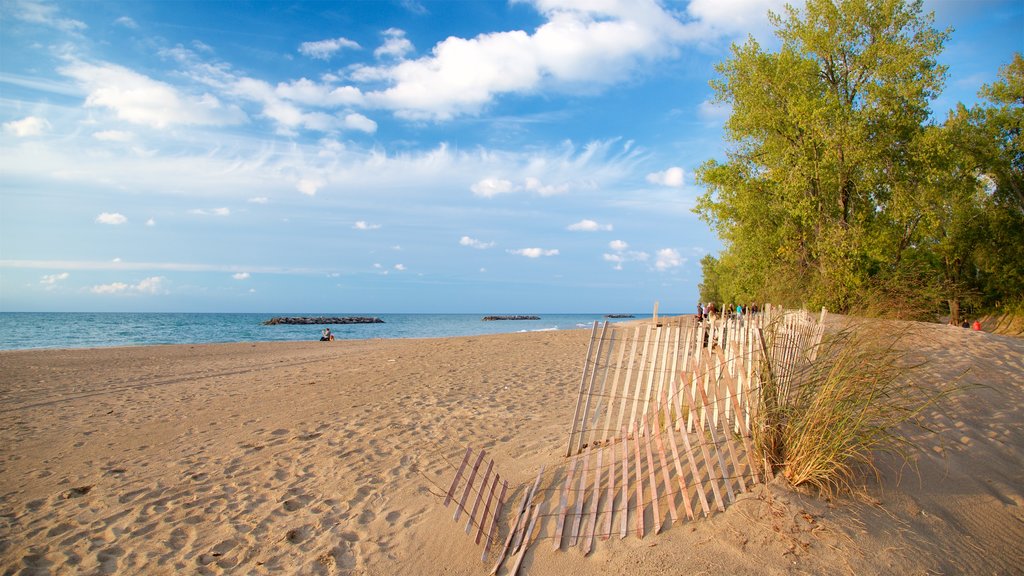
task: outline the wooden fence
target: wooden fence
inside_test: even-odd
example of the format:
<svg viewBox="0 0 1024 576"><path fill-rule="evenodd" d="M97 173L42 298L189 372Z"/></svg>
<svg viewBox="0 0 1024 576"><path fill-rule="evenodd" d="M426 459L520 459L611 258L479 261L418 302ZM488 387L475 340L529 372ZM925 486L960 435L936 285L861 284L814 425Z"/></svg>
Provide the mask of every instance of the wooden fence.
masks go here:
<svg viewBox="0 0 1024 576"><path fill-rule="evenodd" d="M506 574L516 574L531 541L550 538L553 549L577 547L589 555L597 541L634 534L640 539L674 524L719 512L772 472L759 462L752 445L752 426L756 425L761 390L770 378L784 396L801 365L814 359L822 335L825 310L818 319L806 312L767 308L761 314L700 321L691 316L633 325L594 324L584 364L566 452L567 460L544 486L542 467L530 489L524 487L519 507L511 512L493 575L506 565ZM455 521L465 510L467 534L476 526L476 543L486 534L482 561L502 531L494 530L503 509L507 483L496 493L499 478L492 459L480 476L485 455L467 448L444 503L456 502Z"/></svg>

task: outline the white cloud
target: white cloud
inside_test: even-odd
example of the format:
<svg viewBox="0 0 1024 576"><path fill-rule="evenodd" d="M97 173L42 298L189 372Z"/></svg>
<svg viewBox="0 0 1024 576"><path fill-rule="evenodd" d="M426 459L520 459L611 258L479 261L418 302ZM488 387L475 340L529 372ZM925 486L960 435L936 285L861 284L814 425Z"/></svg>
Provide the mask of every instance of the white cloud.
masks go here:
<svg viewBox="0 0 1024 576"><path fill-rule="evenodd" d="M670 187L674 187L678 188L684 186L684 170L680 167L671 167L663 171L651 173L646 176L646 180L650 183Z"/></svg>
<svg viewBox="0 0 1024 576"><path fill-rule="evenodd" d="M77 20L61 18L57 16L59 9L51 4L30 0L22 0L16 5L15 17L24 21L48 26L72 33L87 29L87 24Z"/></svg>
<svg viewBox="0 0 1024 576"><path fill-rule="evenodd" d="M370 224L365 221L359 220L354 223L353 228L359 230L373 230L381 228L381 225L377 224Z"/></svg>
<svg viewBox="0 0 1024 576"><path fill-rule="evenodd" d="M486 198L490 198L498 195L512 192L515 188L511 181L503 179L489 177L480 180L471 186L471 190L474 195Z"/></svg>
<svg viewBox="0 0 1024 576"><path fill-rule="evenodd" d="M266 204L269 202L269 198L262 196L253 197L248 199L248 203L261 204Z"/></svg>
<svg viewBox="0 0 1024 576"><path fill-rule="evenodd" d="M343 126L348 129L357 130L370 134L376 133L377 127L377 123L362 114L355 113L351 113L344 116Z"/></svg>
<svg viewBox="0 0 1024 576"><path fill-rule="evenodd" d="M147 220L145 224L146 226L151 227L156 226L156 220L152 217L148 219Z"/></svg>
<svg viewBox="0 0 1024 576"><path fill-rule="evenodd" d="M337 38L311 42L305 42L300 45L299 52L307 56L315 59L328 60L336 53L343 49L361 49L360 45L356 42L342 37Z"/></svg>
<svg viewBox="0 0 1024 576"><path fill-rule="evenodd" d="M105 212L97 216L95 220L96 223L112 225L119 225L127 222L127 218L123 215L119 213L111 213Z"/></svg>
<svg viewBox="0 0 1024 576"><path fill-rule="evenodd" d="M374 56L379 59L386 58L402 59L407 54L415 50L414 45L406 38L403 30L395 28L389 28L382 33L385 38L385 43L374 51Z"/></svg>
<svg viewBox="0 0 1024 576"><path fill-rule="evenodd" d="M115 20L115 24L123 26L130 29L138 29L138 25L135 20L130 17L126 16L122 16Z"/></svg>
<svg viewBox="0 0 1024 576"><path fill-rule="evenodd" d="M107 130L93 133L93 137L98 140L103 141L124 142L128 142L134 139L134 134L131 132L115 130Z"/></svg>
<svg viewBox="0 0 1024 576"><path fill-rule="evenodd" d="M632 251L628 250L629 246L625 241L619 240L614 240L609 243L609 247L615 252L611 253L603 253L604 260L615 264L614 270L623 270L623 263L634 261L647 261L649 258L649 254L642 251Z"/></svg>
<svg viewBox="0 0 1024 576"><path fill-rule="evenodd" d="M57 274L45 275L41 278L40 283L41 284L49 286L52 286L59 282L63 281L69 278L70 274L67 272L63 272Z"/></svg>
<svg viewBox="0 0 1024 576"><path fill-rule="evenodd" d="M610 224L600 224L593 220L585 219L570 225L566 228L571 231L583 231L587 232L602 231L609 231L613 230L613 226Z"/></svg>
<svg viewBox="0 0 1024 576"><path fill-rule="evenodd" d="M33 116L29 116L23 119L7 122L3 124L4 131L14 135L19 138L24 137L40 136L46 131L50 129L50 123L45 119Z"/></svg>
<svg viewBox="0 0 1024 576"><path fill-rule="evenodd" d="M167 293L163 286L164 278L159 276L154 276L143 279L136 284L131 285L123 282L117 282L93 286L90 291L95 294L105 295L122 294L149 294L154 295Z"/></svg>
<svg viewBox="0 0 1024 576"><path fill-rule="evenodd" d="M403 264L399 263L394 265L394 269L397 271L405 271L407 267Z"/></svg>
<svg viewBox="0 0 1024 576"><path fill-rule="evenodd" d="M670 248L666 248L657 251L655 266L659 271L663 271L672 268L681 266L685 263L685 259L681 256L677 250Z"/></svg>
<svg viewBox="0 0 1024 576"><path fill-rule="evenodd" d="M480 240L472 238L468 236L462 236L459 241L459 245L466 246L478 249L487 249L495 246L495 242L484 242Z"/></svg>
<svg viewBox="0 0 1024 576"><path fill-rule="evenodd" d="M324 182L318 179L300 179L296 185L296 189L302 194L310 196L314 196L317 192L324 184Z"/></svg>
<svg viewBox="0 0 1024 576"><path fill-rule="evenodd" d="M76 61L58 70L63 75L73 78L88 92L85 103L86 108L104 108L112 110L119 119L160 129L179 124L220 126L238 124L246 120L245 114L235 105L223 105L214 95L207 93L196 95L184 94L169 84L158 81L123 67L109 63L91 64Z"/></svg>
<svg viewBox="0 0 1024 576"><path fill-rule="evenodd" d="M203 209L193 209L189 211L189 213L201 216L218 216L225 217L230 215L230 209L226 207L221 207L219 208L214 208L209 210Z"/></svg>
<svg viewBox="0 0 1024 576"><path fill-rule="evenodd" d="M528 248L508 250L509 253L522 256L529 258L538 258L544 256L555 256L559 254L559 249Z"/></svg>
<svg viewBox="0 0 1024 576"><path fill-rule="evenodd" d="M555 185L545 185L538 179L534 177L528 177L525 181L524 187L526 190L534 192L542 196L551 196L566 193L569 189L569 185L566 183Z"/></svg>
<svg viewBox="0 0 1024 576"><path fill-rule="evenodd" d="M251 277L250 273L246 272L239 272L232 275L232 278L236 280L247 280Z"/></svg>
<svg viewBox="0 0 1024 576"><path fill-rule="evenodd" d="M306 78L302 78L288 83L279 83L273 90L273 94L278 97L302 104L321 107L329 107L358 105L363 102L363 94L358 88L351 86L336 86L314 82ZM269 89L269 84L264 85Z"/></svg>

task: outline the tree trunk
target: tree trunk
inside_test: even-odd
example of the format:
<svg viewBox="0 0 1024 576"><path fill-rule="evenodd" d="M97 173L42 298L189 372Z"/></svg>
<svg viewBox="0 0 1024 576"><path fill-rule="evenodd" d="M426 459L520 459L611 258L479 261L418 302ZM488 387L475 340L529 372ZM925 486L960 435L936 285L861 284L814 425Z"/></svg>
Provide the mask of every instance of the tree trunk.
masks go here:
<svg viewBox="0 0 1024 576"><path fill-rule="evenodd" d="M950 313L950 317L949 321L950 325L959 326L960 322L959 300L956 298L950 298L948 302Z"/></svg>

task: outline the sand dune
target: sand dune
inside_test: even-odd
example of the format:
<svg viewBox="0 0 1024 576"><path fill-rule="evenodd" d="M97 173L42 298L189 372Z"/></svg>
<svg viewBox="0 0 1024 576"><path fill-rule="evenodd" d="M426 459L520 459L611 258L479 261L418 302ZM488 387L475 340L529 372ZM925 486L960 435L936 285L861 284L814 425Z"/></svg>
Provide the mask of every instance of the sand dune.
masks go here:
<svg viewBox="0 0 1024 576"><path fill-rule="evenodd" d="M543 491L552 489L565 475L564 450L589 329L467 338L175 346L0 353L0 570L5 574L487 574L492 566L442 501L467 446L485 450L509 483L508 502L517 502L544 465ZM520 570L528 574L816 573L931 573L1014 574L1024 566L1024 470L1024 340L923 323L908 346L928 359L928 377L938 382L960 377L967 389L948 406L931 414L936 435L917 439L924 447L911 468L883 458L883 481L867 486L874 503L849 498L828 502L775 483L760 486L711 518L665 525L662 534L601 540L586 558L576 549L552 550L553 522L541 518Z"/></svg>

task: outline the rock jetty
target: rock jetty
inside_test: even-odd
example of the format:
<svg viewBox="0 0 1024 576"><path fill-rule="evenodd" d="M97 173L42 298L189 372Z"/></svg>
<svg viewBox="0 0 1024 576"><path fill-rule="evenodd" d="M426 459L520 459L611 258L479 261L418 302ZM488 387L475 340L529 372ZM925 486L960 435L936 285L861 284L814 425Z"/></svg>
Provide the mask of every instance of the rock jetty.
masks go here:
<svg viewBox="0 0 1024 576"><path fill-rule="evenodd" d="M382 319L374 317L275 317L261 323L265 325L292 324L295 325L327 325L358 324L383 323Z"/></svg>
<svg viewBox="0 0 1024 576"><path fill-rule="evenodd" d="M635 318L635 315L631 314L607 314L604 318L616 319L631 318Z"/></svg>
<svg viewBox="0 0 1024 576"><path fill-rule="evenodd" d="M503 315L501 316L486 316L481 320L486 321L515 320L538 320L541 318L538 316L526 315Z"/></svg>

